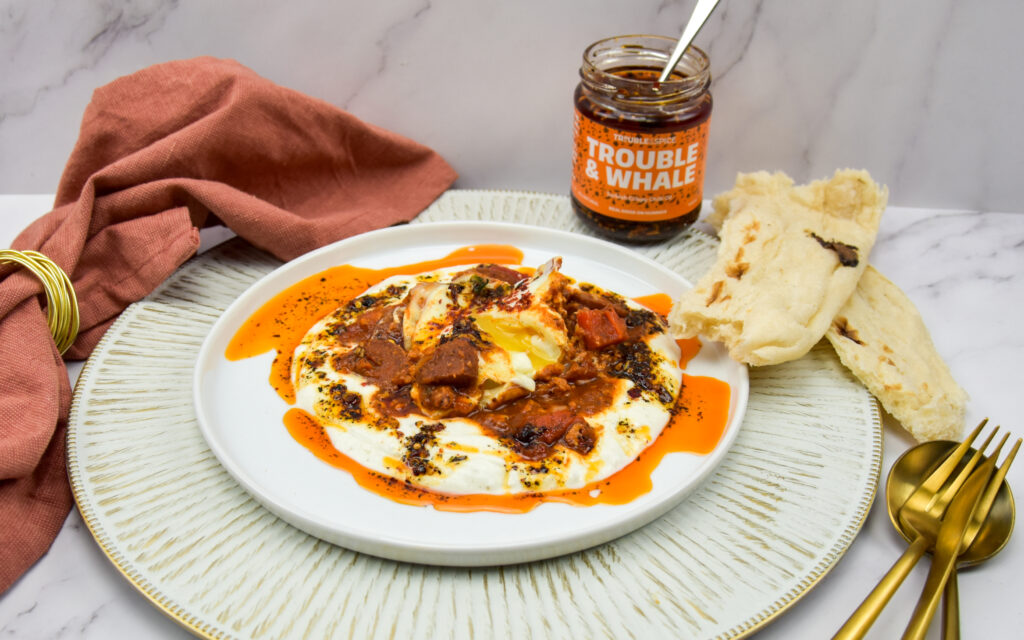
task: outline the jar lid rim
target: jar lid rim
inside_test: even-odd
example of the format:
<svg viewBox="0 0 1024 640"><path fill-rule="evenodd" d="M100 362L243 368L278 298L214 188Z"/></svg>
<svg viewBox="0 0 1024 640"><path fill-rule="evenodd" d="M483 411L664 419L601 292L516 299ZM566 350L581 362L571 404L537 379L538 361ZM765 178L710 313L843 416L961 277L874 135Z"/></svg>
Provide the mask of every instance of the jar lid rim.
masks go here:
<svg viewBox="0 0 1024 640"><path fill-rule="evenodd" d="M670 55L676 40L663 36L639 35L627 35L602 39L585 48L580 74L586 84L600 91L622 93L636 100L669 99L674 100L703 93L710 85L710 57L698 47L690 45L673 70L687 75L659 83L656 78L633 78L609 72L613 69L631 66L628 59L633 56L642 62L636 67L646 67L660 72ZM601 67L600 60L602 55L611 61Z"/></svg>

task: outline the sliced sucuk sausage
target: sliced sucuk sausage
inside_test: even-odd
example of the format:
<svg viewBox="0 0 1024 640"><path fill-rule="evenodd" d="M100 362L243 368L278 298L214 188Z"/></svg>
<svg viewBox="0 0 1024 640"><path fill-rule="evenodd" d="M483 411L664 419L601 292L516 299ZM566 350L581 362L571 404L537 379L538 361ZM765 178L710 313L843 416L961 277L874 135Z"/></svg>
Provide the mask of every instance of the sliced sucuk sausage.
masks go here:
<svg viewBox="0 0 1024 640"><path fill-rule="evenodd" d="M611 308L604 309L580 309L576 314L577 327L588 349L595 350L611 345L620 343L626 340L628 336L628 330L622 318Z"/></svg>
<svg viewBox="0 0 1024 640"><path fill-rule="evenodd" d="M514 437L521 444L528 445L539 441L548 446L552 445L562 437L576 416L570 411L561 410L546 413L523 416Z"/></svg>
<svg viewBox="0 0 1024 640"><path fill-rule="evenodd" d="M445 385L434 386L430 385L422 385L420 389L420 403L422 407L436 417L466 416L477 408L474 400L458 392L455 388Z"/></svg>
<svg viewBox="0 0 1024 640"><path fill-rule="evenodd" d="M388 308L384 307L377 307L362 313L356 317L355 321L347 325L339 326L333 329L332 333L338 337L341 342L361 342L367 339L372 333L377 325L389 312Z"/></svg>
<svg viewBox="0 0 1024 640"><path fill-rule="evenodd" d="M373 328L371 335L371 339L379 339L391 341L397 344L403 342L403 320L405 309L405 305L392 305L386 308L380 319Z"/></svg>
<svg viewBox="0 0 1024 640"><path fill-rule="evenodd" d="M517 442L516 450L520 457L526 460L533 461L537 461L545 459L551 450L548 446L539 441L535 441L527 445Z"/></svg>
<svg viewBox="0 0 1024 640"><path fill-rule="evenodd" d="M426 385L448 385L460 387L469 386L475 382L478 374L478 351L467 338L456 338L438 346L427 356L421 362L416 373L416 382Z"/></svg>
<svg viewBox="0 0 1024 640"><path fill-rule="evenodd" d="M569 301L577 303L583 307L591 309L604 309L609 308L614 310L618 315L625 316L629 310L626 306L603 296L590 292L577 289L572 289L567 292L567 297Z"/></svg>
<svg viewBox="0 0 1024 640"><path fill-rule="evenodd" d="M557 410L552 412L522 416L514 418L514 427L511 432L517 452L524 458L531 460L541 459L547 456L551 447L560 441L567 447L584 455L588 454L593 448L596 441L596 431L582 418L567 410Z"/></svg>
<svg viewBox="0 0 1024 640"><path fill-rule="evenodd" d="M331 364L337 371L350 371L364 376L383 388L396 388L411 382L411 365L404 350L398 345L388 340L374 338L367 341L341 356L335 356Z"/></svg>
<svg viewBox="0 0 1024 640"><path fill-rule="evenodd" d="M573 357L567 364L562 377L569 381L587 380L596 377L601 371L600 367L591 352L583 351Z"/></svg>
<svg viewBox="0 0 1024 640"><path fill-rule="evenodd" d="M496 264L485 264L477 267L474 270L484 276L511 284L515 284L529 276L518 271Z"/></svg>
<svg viewBox="0 0 1024 640"><path fill-rule="evenodd" d="M596 441L596 434L594 429L582 418L576 417L573 421L567 428L563 437L563 441L566 446L584 455L588 454L593 448Z"/></svg>
<svg viewBox="0 0 1024 640"><path fill-rule="evenodd" d="M364 346L365 361L372 366L371 372L363 374L368 377L375 378L399 386L408 382L407 365L407 359L405 351L393 341L382 339L370 339Z"/></svg>

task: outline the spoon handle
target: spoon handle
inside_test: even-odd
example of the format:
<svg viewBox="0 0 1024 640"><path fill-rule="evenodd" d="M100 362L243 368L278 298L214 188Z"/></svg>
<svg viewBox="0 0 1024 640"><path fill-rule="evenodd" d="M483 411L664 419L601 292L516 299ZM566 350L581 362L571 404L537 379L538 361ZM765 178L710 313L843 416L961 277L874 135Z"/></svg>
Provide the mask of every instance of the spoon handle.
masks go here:
<svg viewBox="0 0 1024 640"><path fill-rule="evenodd" d="M702 27L720 0L698 0L687 24L673 52L669 58L659 78L659 82L665 82L683 55L697 33Z"/></svg>
<svg viewBox="0 0 1024 640"><path fill-rule="evenodd" d="M852 640L862 638L868 630L914 566L926 551L928 545L926 539L918 535L871 592L864 600L835 635L832 640Z"/></svg>
<svg viewBox="0 0 1024 640"><path fill-rule="evenodd" d="M955 497L943 519L936 541L932 559L932 565L927 577L924 588L903 636L903 640L923 640L936 610L949 576L954 570L971 519L990 483L999 449L976 469Z"/></svg>
<svg viewBox="0 0 1024 640"><path fill-rule="evenodd" d="M1020 446L1021 440L1017 441L998 471L994 470L998 455L1009 434L1006 434L995 451L977 468L954 498L944 518L936 540L931 567L921 596L903 636L903 640L923 640L949 578L956 575L957 558L970 542L987 516L995 497Z"/></svg>
<svg viewBox="0 0 1024 640"><path fill-rule="evenodd" d="M959 602L957 573L955 567L946 584L943 603L943 615L942 640L960 640Z"/></svg>
<svg viewBox="0 0 1024 640"><path fill-rule="evenodd" d="M903 640L923 640L936 610L945 585L954 567L956 560L955 551L951 556L949 552L943 553L941 549L937 549L925 585L924 590L904 633Z"/></svg>

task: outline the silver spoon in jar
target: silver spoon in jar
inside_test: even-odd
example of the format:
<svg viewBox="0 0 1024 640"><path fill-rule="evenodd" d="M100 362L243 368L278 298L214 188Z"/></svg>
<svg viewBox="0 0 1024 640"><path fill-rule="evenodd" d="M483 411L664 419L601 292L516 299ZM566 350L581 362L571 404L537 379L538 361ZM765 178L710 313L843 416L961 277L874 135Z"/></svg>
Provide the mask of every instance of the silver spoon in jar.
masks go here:
<svg viewBox="0 0 1024 640"><path fill-rule="evenodd" d="M666 82L682 57L696 35L703 26L717 5L720 0L698 0L677 44L657 82Z"/></svg>

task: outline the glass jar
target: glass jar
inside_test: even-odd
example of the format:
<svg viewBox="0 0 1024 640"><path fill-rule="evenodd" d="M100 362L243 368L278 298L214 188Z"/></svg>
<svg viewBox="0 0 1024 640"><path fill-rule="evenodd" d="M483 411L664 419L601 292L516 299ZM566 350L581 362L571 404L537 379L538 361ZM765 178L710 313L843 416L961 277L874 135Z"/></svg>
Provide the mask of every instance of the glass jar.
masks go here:
<svg viewBox="0 0 1024 640"><path fill-rule="evenodd" d="M594 43L585 50L580 73L581 80L575 90L574 145L571 199L575 212L587 226L612 239L628 242L659 241L677 234L697 220L701 207L708 128L712 107L709 58L702 50L690 45L666 82L657 81L677 41L662 36L634 35L609 38Z"/></svg>

